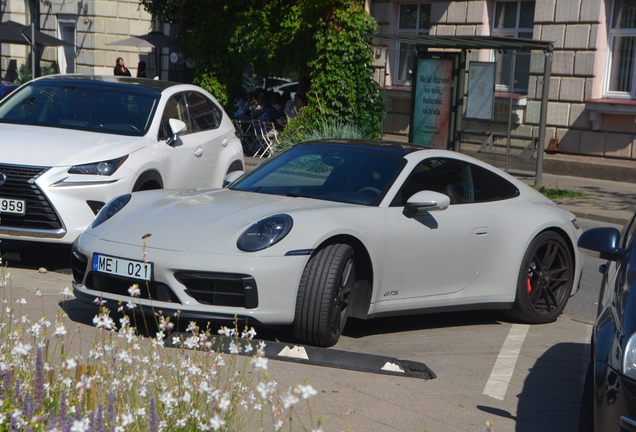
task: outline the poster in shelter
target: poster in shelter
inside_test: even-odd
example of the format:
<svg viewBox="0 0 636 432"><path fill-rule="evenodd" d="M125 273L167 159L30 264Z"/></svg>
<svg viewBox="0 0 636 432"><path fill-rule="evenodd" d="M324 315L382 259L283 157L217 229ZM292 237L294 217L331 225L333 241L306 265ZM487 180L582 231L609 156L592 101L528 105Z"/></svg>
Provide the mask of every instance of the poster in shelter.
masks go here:
<svg viewBox="0 0 636 432"><path fill-rule="evenodd" d="M415 98L413 106L412 129L412 142L421 145L446 149L448 144L453 78L453 59L444 59L422 58L418 59L416 80L414 91Z"/></svg>
<svg viewBox="0 0 636 432"><path fill-rule="evenodd" d="M496 63L492 62L471 62L469 69L467 104L465 117L474 119L489 120L493 120L493 113L495 90L495 73Z"/></svg>

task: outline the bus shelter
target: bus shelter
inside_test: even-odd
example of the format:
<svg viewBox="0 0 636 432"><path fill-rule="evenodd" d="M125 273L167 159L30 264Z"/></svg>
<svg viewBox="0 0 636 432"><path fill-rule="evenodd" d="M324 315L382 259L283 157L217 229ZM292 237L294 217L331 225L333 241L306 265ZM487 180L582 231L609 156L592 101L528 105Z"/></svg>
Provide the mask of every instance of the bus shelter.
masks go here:
<svg viewBox="0 0 636 432"><path fill-rule="evenodd" d="M387 35L368 35L374 39L384 42L395 42L412 51L413 56L409 141L416 144L453 150L472 155L520 178L533 179L536 186L541 186L544 148L548 110L549 83L552 61L553 43L528 39L489 36Z"/></svg>

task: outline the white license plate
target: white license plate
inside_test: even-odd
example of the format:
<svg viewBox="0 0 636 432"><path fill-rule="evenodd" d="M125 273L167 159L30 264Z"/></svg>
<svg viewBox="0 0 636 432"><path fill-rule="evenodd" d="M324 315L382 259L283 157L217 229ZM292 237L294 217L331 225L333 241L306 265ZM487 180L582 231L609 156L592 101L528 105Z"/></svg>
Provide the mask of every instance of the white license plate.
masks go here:
<svg viewBox="0 0 636 432"><path fill-rule="evenodd" d="M152 264L144 262L124 259L107 256L104 255L94 254L93 261L93 271L121 276L130 278L146 280L150 281L152 276Z"/></svg>
<svg viewBox="0 0 636 432"><path fill-rule="evenodd" d="M0 213L8 213L19 214L24 215L25 213L26 205L24 200L19 200L3 198L0 198Z"/></svg>

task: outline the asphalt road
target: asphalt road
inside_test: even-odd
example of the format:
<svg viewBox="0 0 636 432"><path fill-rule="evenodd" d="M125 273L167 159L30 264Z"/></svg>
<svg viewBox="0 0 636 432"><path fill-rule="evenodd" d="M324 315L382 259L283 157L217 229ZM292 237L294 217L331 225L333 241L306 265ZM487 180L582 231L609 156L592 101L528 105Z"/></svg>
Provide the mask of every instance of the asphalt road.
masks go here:
<svg viewBox="0 0 636 432"><path fill-rule="evenodd" d="M601 277L597 270L602 260L587 255L579 292L569 302L563 314L556 322L545 325L529 326L508 322L494 311L448 313L376 319L367 321L351 319L340 341L333 349L319 353L316 365L285 361L270 361L270 371L283 387L305 378L321 393L314 401L313 414L322 418L324 431L340 430L441 431L477 431L486 429L486 422L494 422L494 431L577 431L582 390L589 357L589 341ZM58 293L70 283L70 248L42 244L1 242L0 248L13 276L13 288L33 296L36 287L44 293L44 299L51 308L63 307ZM374 360L388 358L426 365L435 375L435 379L408 378L397 373L393 375L370 373ZM64 305L71 321L87 328L83 335L90 340L95 308L72 300ZM257 329L259 337L269 341L267 345L293 347L289 334L282 330ZM355 352L354 365L324 367L330 355L345 356ZM580 220L583 229L611 224ZM356 371L356 362L364 372ZM271 358L282 360L275 353ZM34 307L33 314L42 312Z"/></svg>

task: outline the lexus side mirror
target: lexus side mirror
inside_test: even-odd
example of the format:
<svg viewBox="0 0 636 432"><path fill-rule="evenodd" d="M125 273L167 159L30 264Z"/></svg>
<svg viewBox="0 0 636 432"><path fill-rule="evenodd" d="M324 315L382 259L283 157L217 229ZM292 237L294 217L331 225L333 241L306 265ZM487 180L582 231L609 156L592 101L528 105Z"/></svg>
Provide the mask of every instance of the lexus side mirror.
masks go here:
<svg viewBox="0 0 636 432"><path fill-rule="evenodd" d="M176 119L172 118L168 120L170 131L170 136L167 138L166 143L167 145L174 146L178 137L184 134L187 130L187 125L183 121Z"/></svg>

